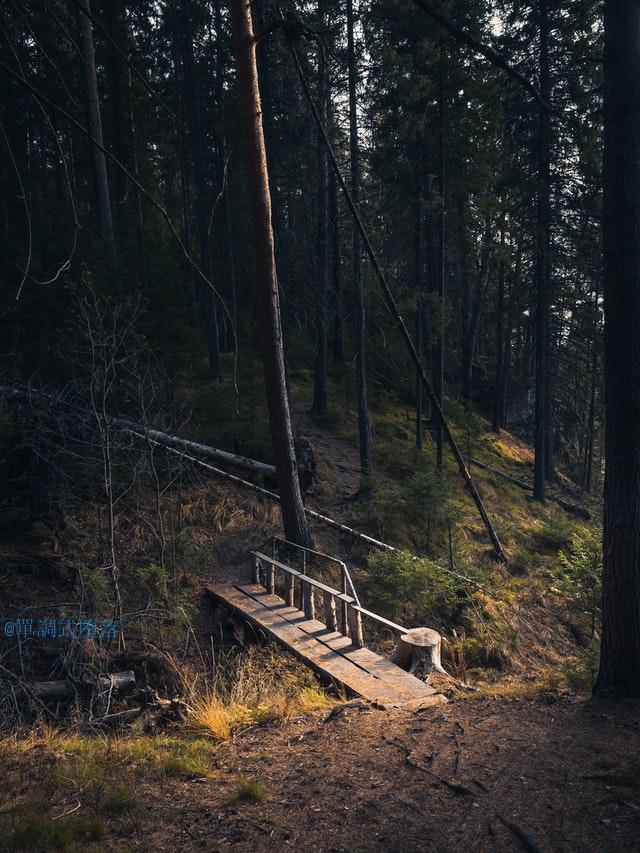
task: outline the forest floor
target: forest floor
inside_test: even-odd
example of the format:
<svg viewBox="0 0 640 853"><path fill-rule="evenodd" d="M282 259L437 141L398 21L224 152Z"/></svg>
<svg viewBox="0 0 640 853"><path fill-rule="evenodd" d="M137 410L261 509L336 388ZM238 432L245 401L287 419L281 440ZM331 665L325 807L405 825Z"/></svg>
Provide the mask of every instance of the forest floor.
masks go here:
<svg viewBox="0 0 640 853"><path fill-rule="evenodd" d="M104 745L85 756L94 769L90 786L77 767L83 748L79 739L35 741L17 750L4 749L3 785L14 778L13 807L17 808L18 838L27 843L2 845L2 849L46 849L32 842L34 838L62 839L67 831L71 850L268 850L281 849L331 851L383 850L450 851L637 851L640 834L640 772L636 761L640 746L640 722L637 706L607 705L550 692L542 697L481 697L413 713L375 710L357 702L282 723L249 729L225 743L205 745L195 766L157 762L171 741L159 738L149 754L135 740L127 752L125 741ZM16 805L26 799L52 818L40 826Z"/></svg>
<svg viewBox="0 0 640 853"><path fill-rule="evenodd" d="M297 381L293 388L293 426L313 443L319 475L307 497L309 505L419 554L446 555L462 573L481 565L481 581L461 605L385 614L408 625L422 619L443 631L445 664L457 677L475 684L478 692L462 693L443 682L450 704L418 712L379 709L322 693L310 672L270 647L241 653L226 694L207 681L219 659L210 659L212 609L200 592L207 581L247 579L250 551L279 528L277 510L225 483L194 479L180 496L181 529L165 575L159 572L153 515L119 515L116 538L128 611L128 648L168 655L179 681L158 683L165 696L188 687L190 700L206 694L210 713L205 722L172 724L164 731L148 731L141 725L118 737L94 736L81 718L60 725L42 721L0 741L0 850L294 850L579 851L640 850L640 709L637 704L610 704L587 699L594 670L591 601L576 596L561 567L563 551L571 557L574 537L586 534L590 526L554 506L535 506L526 492L483 471L473 470L511 559L508 570L493 564L473 505L458 484L446 498L452 508L449 538L426 538L421 490L406 486L424 463L412 446L412 414L396 403L379 406L372 419L376 438L376 484L368 500L353 499L360 485L354 411L347 406L321 421L308 415L310 384ZM68 519L66 553L53 562L46 530L1 535L0 554L12 578L0 590L4 616L38 613L48 609L63 615L76 595L72 569L94 563L100 519L88 512ZM530 479L531 448L508 433L493 437L482 423L470 428L459 415L453 426L466 453L519 477ZM347 558L359 581L371 583L370 562L359 546L314 526L318 548ZM5 639L0 660L6 668L26 667L34 680L51 677L35 641L16 648ZM554 488L570 499L586 503L586 497L561 476ZM369 633L370 643L385 653L390 639ZM172 570L178 591L174 601L166 598ZM445 474L457 485L457 473L448 460ZM192 435L215 445L215 434ZM94 576L84 567L85 587Z"/></svg>

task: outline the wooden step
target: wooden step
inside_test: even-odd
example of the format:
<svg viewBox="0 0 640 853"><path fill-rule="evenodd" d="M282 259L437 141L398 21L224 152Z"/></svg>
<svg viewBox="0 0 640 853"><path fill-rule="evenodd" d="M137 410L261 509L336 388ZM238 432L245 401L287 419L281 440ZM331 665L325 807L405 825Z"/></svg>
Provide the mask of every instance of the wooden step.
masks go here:
<svg viewBox="0 0 640 853"><path fill-rule="evenodd" d="M431 687L370 650L354 648L349 638L330 630L319 620L308 620L301 610L288 606L280 596L268 594L262 586L253 585L215 584L206 587L206 592L226 605L248 622L255 631L275 640L323 677L350 693L384 706L419 707L446 702L445 698Z"/></svg>

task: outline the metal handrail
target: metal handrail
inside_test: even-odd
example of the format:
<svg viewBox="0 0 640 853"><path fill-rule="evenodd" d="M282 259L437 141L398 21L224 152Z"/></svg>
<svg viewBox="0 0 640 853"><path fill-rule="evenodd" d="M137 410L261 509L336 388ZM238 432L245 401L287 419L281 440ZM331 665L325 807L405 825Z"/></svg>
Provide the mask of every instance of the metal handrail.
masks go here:
<svg viewBox="0 0 640 853"><path fill-rule="evenodd" d="M342 560L338 558L296 543L292 542L274 534L264 542L261 548L270 543L279 542L295 548L305 553L309 553L323 558L340 566L351 590L352 595L357 605L360 606L360 601L352 579L348 570L346 563Z"/></svg>

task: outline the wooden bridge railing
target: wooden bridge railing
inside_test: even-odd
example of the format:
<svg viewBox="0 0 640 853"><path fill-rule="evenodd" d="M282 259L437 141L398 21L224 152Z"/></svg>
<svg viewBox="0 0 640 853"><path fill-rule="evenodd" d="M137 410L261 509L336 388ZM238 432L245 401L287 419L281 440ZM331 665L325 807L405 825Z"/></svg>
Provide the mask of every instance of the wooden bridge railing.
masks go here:
<svg viewBox="0 0 640 853"><path fill-rule="evenodd" d="M271 555L266 554L263 550L251 551L253 558L253 582L264 587L269 594L276 594L276 571L284 576L284 599L288 606L295 606L298 598L298 606L309 620L316 618L316 596L321 594L325 625L331 631L338 631L345 636L351 637L353 645L361 649L364 645L362 617L367 617L401 634L406 633L407 629L362 607L346 564L342 560L287 541L276 535L261 546L265 551L267 545L271 545ZM330 586L310 576L307 572L307 555L319 557L339 566L341 576L341 590ZM275 557L279 543L302 553L302 571L296 570Z"/></svg>

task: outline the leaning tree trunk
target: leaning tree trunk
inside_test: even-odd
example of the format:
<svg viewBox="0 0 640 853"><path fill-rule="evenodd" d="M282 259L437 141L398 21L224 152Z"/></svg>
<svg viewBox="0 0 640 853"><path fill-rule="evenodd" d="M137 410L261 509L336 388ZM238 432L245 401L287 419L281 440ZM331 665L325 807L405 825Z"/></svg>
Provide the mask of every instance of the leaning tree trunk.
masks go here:
<svg viewBox="0 0 640 853"><path fill-rule="evenodd" d="M548 436L550 403L548 383L549 375L549 307L550 251L549 235L550 223L550 150L551 116L549 111L540 106L539 113L537 153L538 169L536 255L536 312L535 423L534 498L543 503L545 499L545 478L552 462L546 458L549 450ZM548 102L550 91L549 58L549 30L548 0L539 0L539 87L542 98Z"/></svg>
<svg viewBox="0 0 640 853"><path fill-rule="evenodd" d="M360 233L355 222L353 228L353 270L356 305L356 382L358 413L358 425L361 477L361 487L368 487L371 463L371 430L367 391L366 352L366 325L365 302ZM357 70L355 53L353 0L347 0L347 39L349 106L349 131L351 174L351 195L355 207L359 205L360 175L360 156L358 132L356 82L357 78Z"/></svg>
<svg viewBox="0 0 640 853"><path fill-rule="evenodd" d="M637 424L640 406L640 6L635 0L605 0L603 215L605 345L605 392L606 438L602 631L600 669L594 693L601 696L640 698L640 431Z"/></svg>
<svg viewBox="0 0 640 853"><path fill-rule="evenodd" d="M101 111L98 90L93 37L92 30L90 0L80 0L80 22L82 53L84 62L87 88L89 129L94 142L90 143L96 205L96 218L99 233L111 243L113 239L113 224L106 161L104 150Z"/></svg>
<svg viewBox="0 0 640 853"><path fill-rule="evenodd" d="M275 262L269 184L256 61L255 43L249 0L232 0L232 18L241 107L243 113L249 193L253 224L253 236L261 336L267 400L284 529L286 538L301 545L310 545L311 539L300 492L286 384L278 287Z"/></svg>

